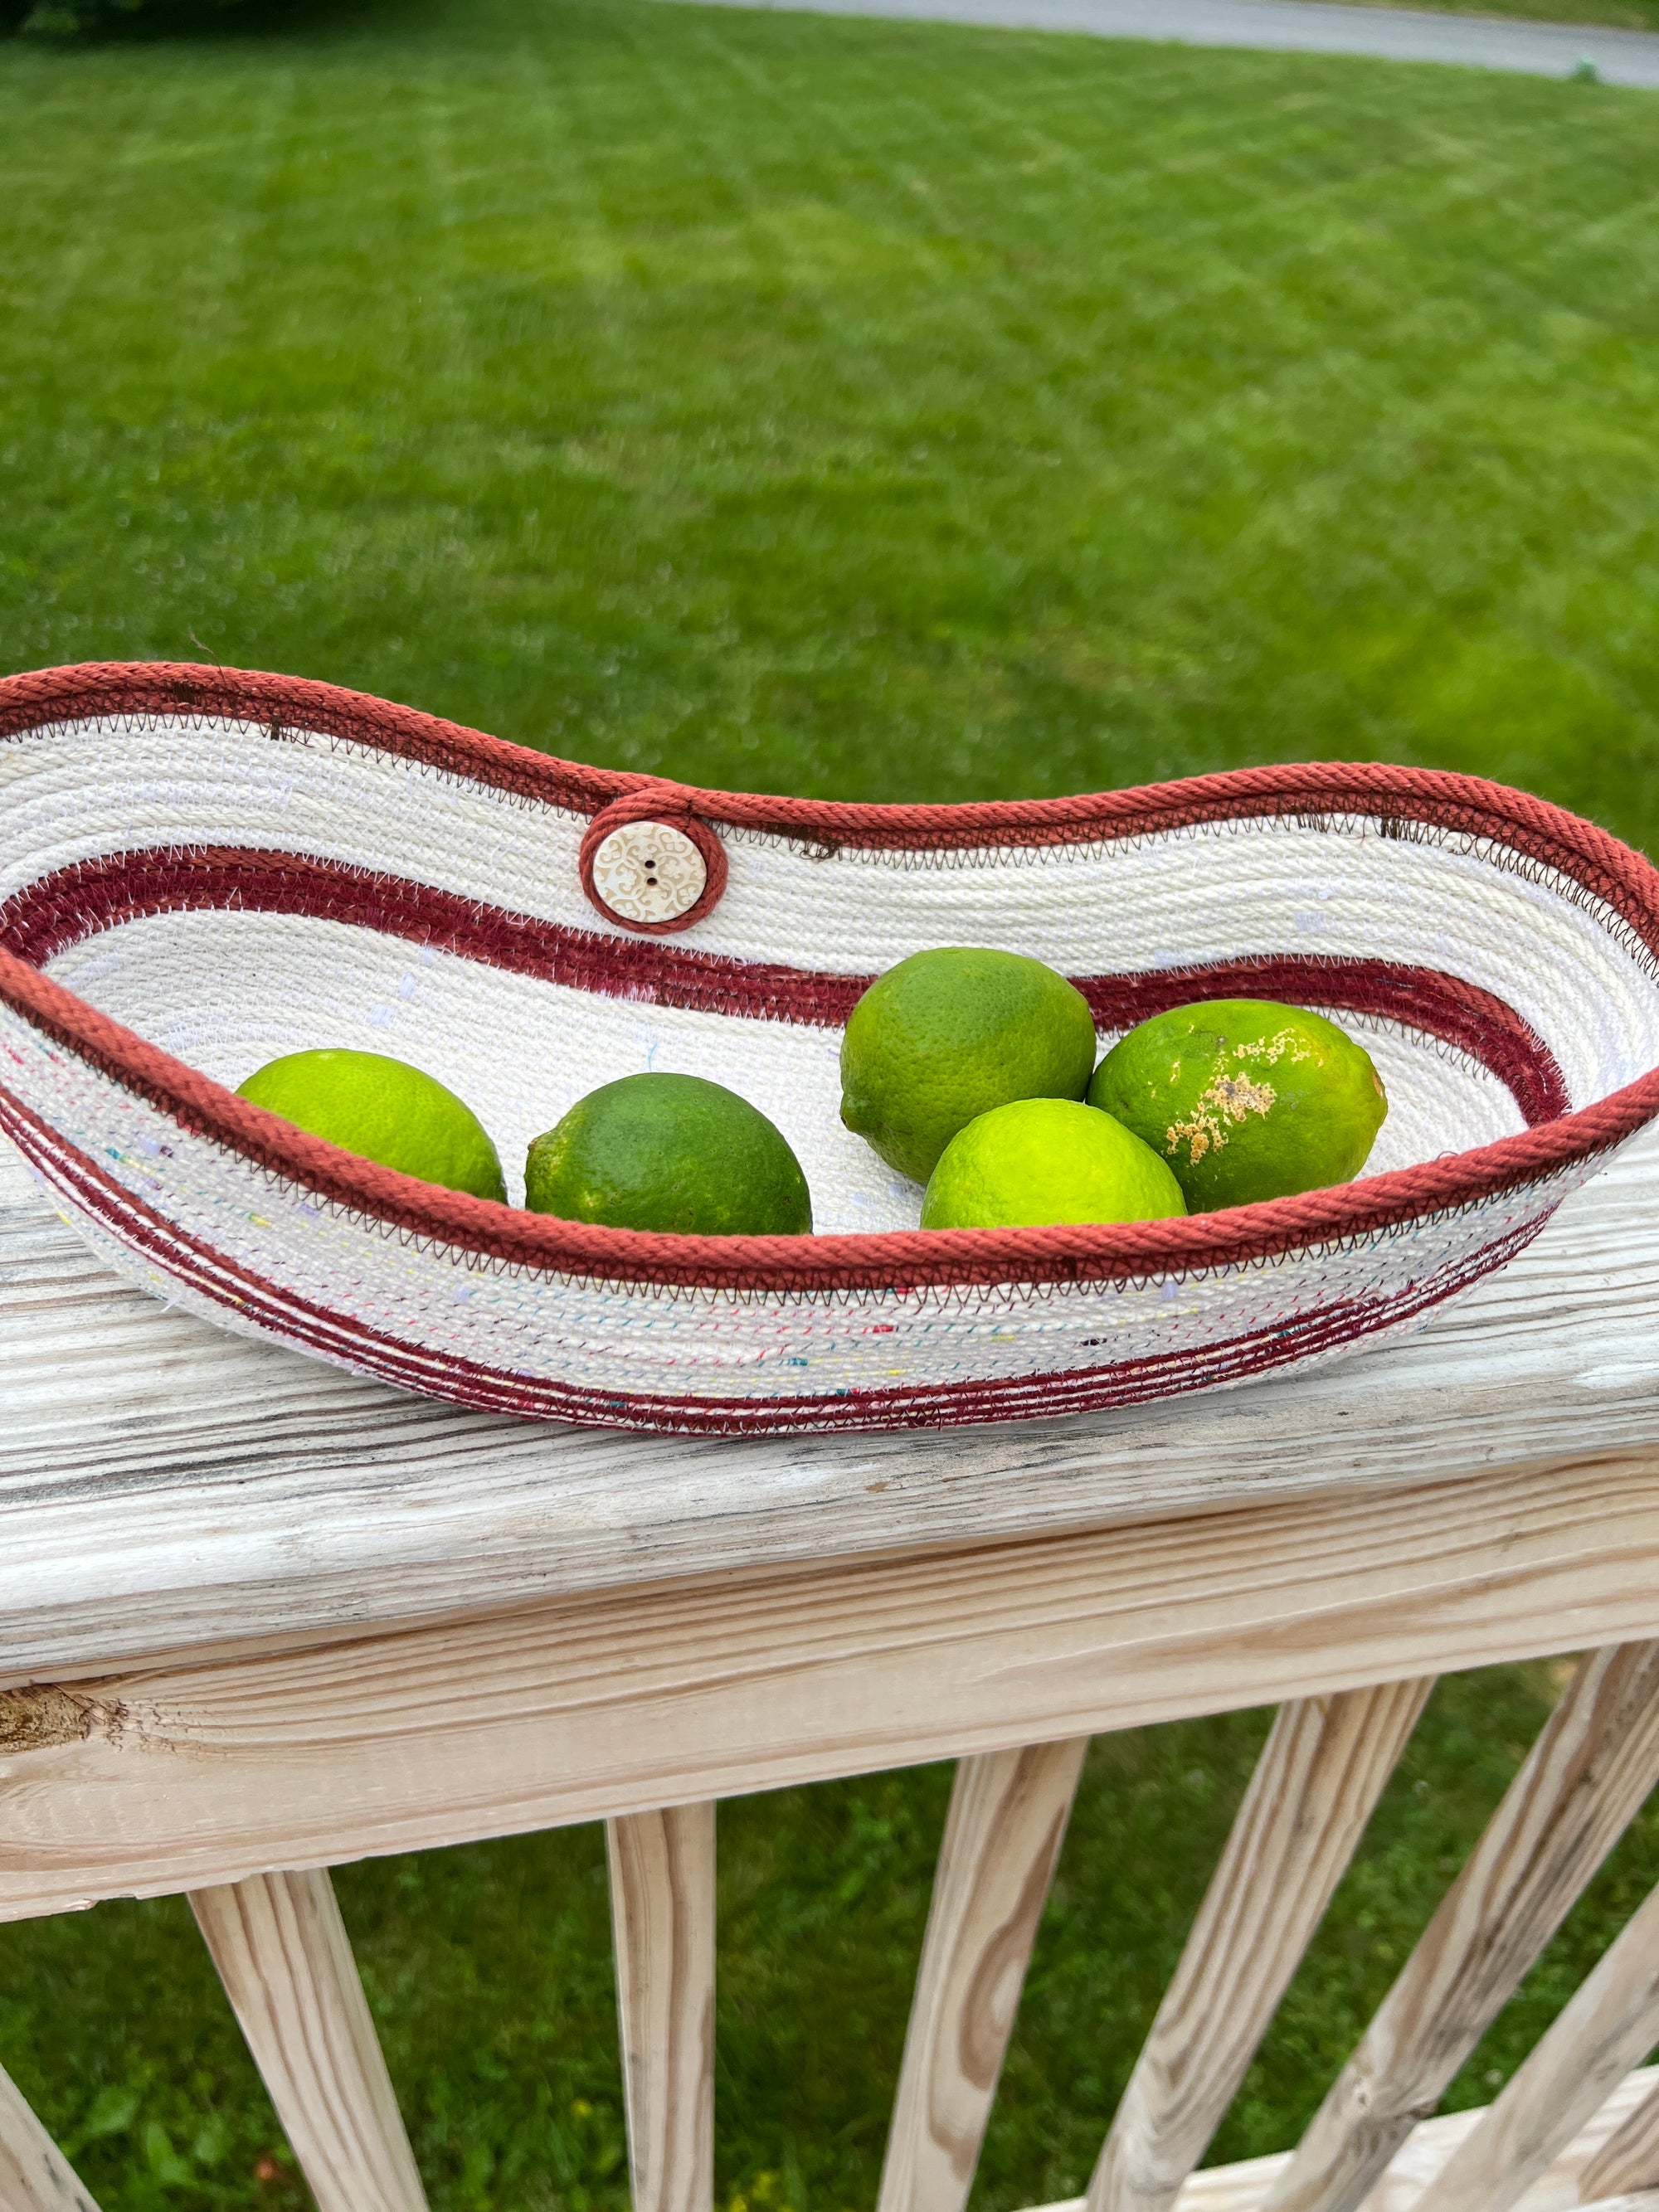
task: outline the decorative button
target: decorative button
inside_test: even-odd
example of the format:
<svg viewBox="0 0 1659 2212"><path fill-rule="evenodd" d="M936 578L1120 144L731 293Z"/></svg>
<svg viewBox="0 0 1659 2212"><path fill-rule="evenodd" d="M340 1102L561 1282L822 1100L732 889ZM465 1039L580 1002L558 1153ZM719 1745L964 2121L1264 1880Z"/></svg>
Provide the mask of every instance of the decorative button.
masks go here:
<svg viewBox="0 0 1659 2212"><path fill-rule="evenodd" d="M687 929L711 912L726 888L727 866L724 843L712 824L694 813L672 785L659 784L628 793L601 811L590 823L580 848L580 866L582 885L595 908L607 921L642 934L667 934Z"/></svg>
<svg viewBox="0 0 1659 2212"><path fill-rule="evenodd" d="M637 924L660 924L678 920L697 903L706 887L708 872L702 852L689 836L665 823L645 820L623 824L608 832L592 855L593 889L603 906L619 920Z"/></svg>

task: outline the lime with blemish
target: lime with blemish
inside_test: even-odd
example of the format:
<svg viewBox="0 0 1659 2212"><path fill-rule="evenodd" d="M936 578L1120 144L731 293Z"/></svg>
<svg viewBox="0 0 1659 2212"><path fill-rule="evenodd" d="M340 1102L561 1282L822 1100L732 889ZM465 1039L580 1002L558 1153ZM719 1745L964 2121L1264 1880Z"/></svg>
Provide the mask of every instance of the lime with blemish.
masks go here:
<svg viewBox="0 0 1659 2212"><path fill-rule="evenodd" d="M1152 1018L1125 1035L1103 1058L1088 1088L1089 1103L1114 1115L1165 1160L1183 1191L1189 1212L1200 1212L1289 1195L1348 1181L1364 1167L1388 1110L1386 1094L1369 1054L1333 1021L1305 1008L1242 998L1198 1002Z"/></svg>

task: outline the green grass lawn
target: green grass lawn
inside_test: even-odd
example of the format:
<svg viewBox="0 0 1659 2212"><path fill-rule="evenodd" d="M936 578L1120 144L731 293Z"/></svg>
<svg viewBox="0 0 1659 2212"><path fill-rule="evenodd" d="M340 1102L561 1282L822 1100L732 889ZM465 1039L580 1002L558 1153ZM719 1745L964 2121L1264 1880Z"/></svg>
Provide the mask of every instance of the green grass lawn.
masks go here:
<svg viewBox="0 0 1659 2212"><path fill-rule="evenodd" d="M1534 786L1644 837L1659 809L1659 105L1650 94L1447 70L563 0L391 1L338 34L58 53L0 49L0 654L12 666L105 654L215 657L338 678L592 759L741 785L895 799L1061 792L1244 761L1332 753L1455 763Z"/></svg>
<svg viewBox="0 0 1659 2212"><path fill-rule="evenodd" d="M1455 71L561 0L390 0L382 9L275 36L0 55L0 664L208 654L354 684L589 759L758 787L902 799L1063 792L1261 759L1369 756L1480 769L1536 787L1650 843L1659 822L1659 104L1650 95ZM601 1846L587 1830L348 1869L340 1884L437 2212L609 2212L625 2197ZM747 2212L861 2212L871 2203L948 1776L933 1771L739 1803L724 1814L720 2188ZM0 1931L0 2049L111 2212L298 2205L302 2200L182 1905L168 1902ZM1000 2211L1081 2187L1265 1726L1248 1715L1097 1745L1023 2011L977 2200ZM1518 1668L1454 1681L1435 1704L1215 2152L1237 2157L1287 2143L1379 1996L1547 1708L1548 1675ZM1516 2062L1659 1866L1659 1823L1643 1821L1453 2093L1479 2101Z"/></svg>

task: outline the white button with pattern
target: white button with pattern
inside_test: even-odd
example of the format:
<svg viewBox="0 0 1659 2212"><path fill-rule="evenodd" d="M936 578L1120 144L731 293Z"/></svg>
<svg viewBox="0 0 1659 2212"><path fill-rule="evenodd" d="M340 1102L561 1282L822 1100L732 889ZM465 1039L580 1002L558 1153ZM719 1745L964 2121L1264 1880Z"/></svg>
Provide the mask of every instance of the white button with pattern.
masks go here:
<svg viewBox="0 0 1659 2212"><path fill-rule="evenodd" d="M621 920L638 923L659 923L673 921L689 911L703 894L708 868L699 847L681 830L658 822L641 820L621 825L604 838L592 855L593 887L602 904Z"/></svg>

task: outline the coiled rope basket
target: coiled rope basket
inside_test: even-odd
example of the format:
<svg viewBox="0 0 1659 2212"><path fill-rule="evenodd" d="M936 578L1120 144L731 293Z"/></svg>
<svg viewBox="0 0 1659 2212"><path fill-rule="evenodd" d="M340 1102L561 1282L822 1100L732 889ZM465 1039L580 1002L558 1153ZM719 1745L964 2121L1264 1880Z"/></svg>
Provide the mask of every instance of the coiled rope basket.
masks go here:
<svg viewBox="0 0 1659 2212"><path fill-rule="evenodd" d="M169 1301L414 1390L542 1419L713 1432L929 1426L1107 1407L1226 1384L1376 1342L1504 1264L1607 1152L1659 1112L1659 874L1612 836L1537 799L1465 776L1375 766L1292 765L1060 801L885 808L713 793L566 763L368 696L282 677L150 664L70 668L0 681L0 1121L69 1218L110 1262ZM1251 994L1322 1008L1363 1039L1383 1073L1392 1108L1364 1176L1351 1185L1206 1216L1125 1227L921 1232L918 1192L839 1124L839 1029L872 976L921 947L987 944L1036 955L1078 981L1105 1041L1152 1012L1200 997ZM526 1144L597 1084L646 1068L698 1073L738 1090L781 1126L808 1171L820 1233L810 1238L677 1238L567 1223L441 1190L343 1153L234 1097L231 1087L276 1054L320 1044L374 1049L415 1062L464 1096L495 1137L515 1198Z"/></svg>

